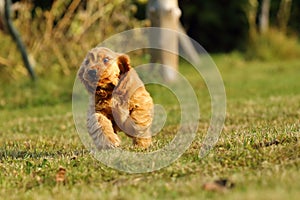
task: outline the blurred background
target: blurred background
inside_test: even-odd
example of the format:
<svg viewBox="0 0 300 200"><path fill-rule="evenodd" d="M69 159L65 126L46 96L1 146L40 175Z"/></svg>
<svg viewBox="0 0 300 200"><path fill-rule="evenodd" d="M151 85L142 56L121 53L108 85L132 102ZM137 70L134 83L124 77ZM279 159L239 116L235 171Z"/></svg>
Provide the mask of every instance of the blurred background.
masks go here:
<svg viewBox="0 0 300 200"><path fill-rule="evenodd" d="M27 107L33 105L55 104L59 102L70 102L72 94L72 88L77 71L88 50L94 47L110 36L129 29L150 26L151 22L147 17L147 5L151 1L145 0L104 0L98 1L76 0L26 0L12 1L11 8L11 20L26 48L29 60L38 79L37 83L31 83L28 71L25 67L20 53L15 41L11 36L5 24L4 8L3 4L8 0L0 0L1 15L0 32L0 83L1 87L0 94L0 108ZM230 66L249 66L245 63L252 61L271 62L300 59L300 47L299 40L300 26L299 22L300 14L300 0L212 0L208 1L190 0L179 0L178 5L181 10L180 21L186 33L202 45L218 64L219 69L234 69ZM146 60L150 57L146 54L139 58ZM229 74L238 73L238 71L233 71ZM184 69L180 63L179 68ZM226 75L226 70L222 75Z"/></svg>
<svg viewBox="0 0 300 200"><path fill-rule="evenodd" d="M29 60L37 78L32 81L18 47L5 19L5 3L9 0L0 0L0 199L173 199L299 199L300 177L299 169L300 163L300 83L299 79L300 69L300 0L159 0L165 3L175 2L181 10L180 22L186 33L201 44L208 52L217 66L223 79L226 91L226 120L217 144L210 155L203 159L198 158L199 149L203 146L202 141L208 130L215 130L210 124L212 114L210 94L200 74L185 59L179 59L179 71L191 84L197 96L201 113L201 117L196 137L191 146L178 160L168 167L152 173L144 174L128 174L114 170L96 161L81 141L74 126L72 107L72 95L75 77L81 63L89 50L111 36L131 28L150 27L151 23L146 14L147 5L155 0L12 0L10 19L27 52ZM179 129L178 125L181 119L181 106L174 93L167 86L156 84L146 86L156 104L162 105L168 115L166 123L160 133L155 136L150 151L162 148L173 140ZM141 51L129 56L134 65L149 63L149 52ZM123 149L141 152L132 146L130 138L121 133ZM224 182L223 186L216 186L216 182Z"/></svg>
<svg viewBox="0 0 300 200"><path fill-rule="evenodd" d="M76 0L67 0L63 1L57 0L14 0L12 6L12 13L13 23L19 32L28 52L29 58L38 76L44 75L54 71L67 75L78 68L87 51L111 35L132 28L149 26L149 22L146 18L146 12L147 0L104 0L98 1ZM210 53L222 53L239 52L247 59L256 59L267 60L296 58L300 56L299 38L300 26L300 0L242 0L238 1L230 0L212 0L208 1L190 0L178 0L179 6L182 12L180 20L188 35L197 41ZM16 46L8 33L2 25L0 33L0 80L13 81L27 74ZM262 8L265 2L269 3L267 10ZM266 19L267 23L262 23L262 16Z"/></svg>

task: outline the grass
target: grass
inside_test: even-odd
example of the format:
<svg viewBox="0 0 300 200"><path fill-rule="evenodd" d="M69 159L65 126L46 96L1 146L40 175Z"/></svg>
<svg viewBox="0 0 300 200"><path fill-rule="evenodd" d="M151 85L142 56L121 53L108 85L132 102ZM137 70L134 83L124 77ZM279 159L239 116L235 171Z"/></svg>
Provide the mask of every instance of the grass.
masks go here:
<svg viewBox="0 0 300 200"><path fill-rule="evenodd" d="M208 126L210 114L210 106L209 97L203 81L196 81L193 70L183 63L180 71L188 77L197 92L202 116L196 138L189 149L175 162L169 166L158 171L142 174L129 174L109 168L94 159L82 144L75 129L72 116L71 99L74 76L63 77L55 76L41 77L35 85L27 80L20 80L9 83L1 82L0 102L0 194L2 199L221 199L297 199L300 195L300 139L300 84L299 80L300 68L300 60L270 62L252 61L246 62L238 53L228 55L215 55L214 59L223 77L227 95L227 116L224 129L216 146L206 158L201 159L197 157L202 138ZM166 110L172 114L167 125L160 134L155 137L155 144L153 148L163 145L173 137L176 129L178 106L170 104L172 95L165 92L161 96L159 87L152 87L151 91L155 101L165 103ZM234 183L234 187L221 192L207 191L201 185L224 177ZM66 170L65 181L61 184L55 180L60 167Z"/></svg>

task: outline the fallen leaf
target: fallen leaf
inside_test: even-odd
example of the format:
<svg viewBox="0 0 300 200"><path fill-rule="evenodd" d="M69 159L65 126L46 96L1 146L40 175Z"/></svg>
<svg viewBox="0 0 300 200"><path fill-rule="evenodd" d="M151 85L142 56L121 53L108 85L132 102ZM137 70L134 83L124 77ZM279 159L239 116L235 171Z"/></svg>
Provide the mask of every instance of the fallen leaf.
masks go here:
<svg viewBox="0 0 300 200"><path fill-rule="evenodd" d="M25 148L27 149L31 149L31 141L25 141L24 144Z"/></svg>
<svg viewBox="0 0 300 200"><path fill-rule="evenodd" d="M219 186L223 186L227 188L233 188L234 187L234 183L233 183L227 179L220 179L218 180L213 181L216 182L214 183L221 185Z"/></svg>
<svg viewBox="0 0 300 200"><path fill-rule="evenodd" d="M215 181L203 184L203 189L207 191L220 192L225 192L229 189L230 189L234 187L234 184L227 179L218 179L220 180L215 180Z"/></svg>
<svg viewBox="0 0 300 200"><path fill-rule="evenodd" d="M69 159L72 160L76 160L78 158L76 157L78 156L74 155Z"/></svg>
<svg viewBox="0 0 300 200"><path fill-rule="evenodd" d="M65 183L66 179L66 169L64 167L60 166L59 169L56 174L56 182L59 183Z"/></svg>

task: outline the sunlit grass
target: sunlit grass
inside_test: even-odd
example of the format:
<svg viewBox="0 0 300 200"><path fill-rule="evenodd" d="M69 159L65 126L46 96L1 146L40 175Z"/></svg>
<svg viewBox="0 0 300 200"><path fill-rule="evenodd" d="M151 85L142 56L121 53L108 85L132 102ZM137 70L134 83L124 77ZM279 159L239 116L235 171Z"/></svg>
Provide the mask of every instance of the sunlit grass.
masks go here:
<svg viewBox="0 0 300 200"><path fill-rule="evenodd" d="M200 103L201 116L198 132L194 141L189 149L175 162L167 167L155 172L143 174L127 174L107 167L93 158L82 144L74 126L71 103L73 83L75 76L59 77L52 76L40 78L38 82L33 84L26 79L7 84L1 83L0 100L0 192L2 199L162 199L297 199L300 194L300 174L299 170L300 158L300 122L300 84L299 80L300 68L300 62L296 60L275 62L245 61L241 55L237 54L229 55L215 55L214 59L223 77L227 96L227 116L224 129L214 149L206 158L199 159L198 155L202 140L208 128L210 116L210 98L206 90L205 84L201 79L195 78L195 71L185 64L181 64L181 71L190 81L195 90ZM168 123L161 133L154 138L154 145L153 149L160 148L169 142L176 132L179 108L177 101L172 94L157 86L153 86L149 89L157 103L163 104L168 112ZM221 178L226 178L234 183L235 187L224 192L214 192L206 191L202 188L203 184ZM55 178L60 166L66 169L66 177L64 183L58 183ZM124 143L124 149L134 151L128 138Z"/></svg>

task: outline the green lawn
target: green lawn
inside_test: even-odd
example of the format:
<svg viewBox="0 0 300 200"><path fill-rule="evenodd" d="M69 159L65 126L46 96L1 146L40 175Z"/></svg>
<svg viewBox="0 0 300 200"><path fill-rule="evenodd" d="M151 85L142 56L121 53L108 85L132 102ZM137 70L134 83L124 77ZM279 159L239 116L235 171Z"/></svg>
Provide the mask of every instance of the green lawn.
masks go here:
<svg viewBox="0 0 300 200"><path fill-rule="evenodd" d="M191 82L197 93L201 111L201 118L197 135L191 146L176 162L165 168L151 173L137 174L128 174L107 167L92 157L81 142L74 125L72 113L72 91L74 76L64 77L57 77L53 76L42 77L34 84L25 78L8 83L0 82L1 87L0 94L0 199L7 199L193 199L298 199L300 193L300 60L270 62L246 61L236 54L229 55L217 55L213 57L223 77L226 89L227 99L227 115L224 129L216 146L206 158L199 159L198 154L203 136L208 128L210 113L210 101L204 82L194 77L195 71L182 62L180 70ZM177 114L180 107L172 104L172 94L158 87L150 88L155 101L164 104L167 112L171 113L168 122L161 133L155 137L152 150L165 144L172 139L176 130ZM233 188L220 191L208 191L203 188L203 184L224 178L235 184ZM60 166L66 170L65 181L57 184L56 176ZM135 151L127 140L125 148Z"/></svg>

